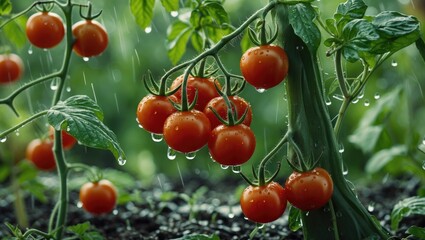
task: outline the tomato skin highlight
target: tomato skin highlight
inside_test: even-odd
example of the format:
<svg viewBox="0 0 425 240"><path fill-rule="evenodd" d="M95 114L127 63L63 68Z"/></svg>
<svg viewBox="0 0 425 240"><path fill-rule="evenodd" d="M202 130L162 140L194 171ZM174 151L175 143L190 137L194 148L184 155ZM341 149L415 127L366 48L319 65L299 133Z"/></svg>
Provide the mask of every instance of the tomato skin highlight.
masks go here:
<svg viewBox="0 0 425 240"><path fill-rule="evenodd" d="M281 185L273 181L268 184L263 186L248 186L243 192L240 199L240 203L243 214L250 220L259 223L268 223L276 220L282 216L285 211L287 204L287 200L285 190Z"/></svg>
<svg viewBox="0 0 425 240"><path fill-rule="evenodd" d="M215 98L220 96L216 89L214 85L214 78L203 78L199 77L189 76L187 82L187 93L189 104L193 102L197 90L198 92L198 98L195 107L196 110L203 111L205 107L211 99ZM175 89L183 83L184 78L183 74L175 79L170 87L171 90ZM177 99L179 103L181 103L182 89L181 87L174 95ZM217 81L216 83L221 90L221 85Z"/></svg>
<svg viewBox="0 0 425 240"><path fill-rule="evenodd" d="M71 135L66 132L67 131L62 130L61 132L62 140L62 145L63 149L68 150L69 150L76 144L77 140ZM49 137L53 142L54 138L54 129L55 128L51 127L49 129Z"/></svg>
<svg viewBox="0 0 425 240"><path fill-rule="evenodd" d="M257 89L268 89L277 85L285 79L287 75L288 71L288 58L286 53L281 47L274 45L263 45L250 48L242 55L240 62L240 67L242 74L247 82L253 86Z"/></svg>
<svg viewBox="0 0 425 240"><path fill-rule="evenodd" d="M139 123L146 131L157 134L162 134L165 121L169 116L177 111L173 106L168 97L163 96L149 95L142 99L138 105L136 115L137 115L137 119ZM171 96L171 100L176 101L176 99Z"/></svg>
<svg viewBox="0 0 425 240"><path fill-rule="evenodd" d="M107 32L105 28L98 22L94 20L82 20L72 25L72 32L75 38L75 41L73 47L74 52L78 55L82 57L91 57L99 55L106 49L109 41Z"/></svg>
<svg viewBox="0 0 425 240"><path fill-rule="evenodd" d="M304 211L316 210L322 207L329 201L332 196L333 190L333 182L331 177L327 171L322 168L318 167L310 171L301 173L297 172L293 172L286 181L285 186L286 191L289 202L294 206Z"/></svg>
<svg viewBox="0 0 425 240"><path fill-rule="evenodd" d="M214 109L223 119L227 120L227 106L225 102L223 97L220 96L215 98L211 99L205 107L203 111L210 121L212 129L222 124L219 119L218 119L210 108L210 107ZM247 113L243 122L242 123L249 127L252 121L252 110L250 104L244 99L238 96L228 96L229 100L235 105L235 109L237 113L238 118L242 117L242 116L248 107Z"/></svg>
<svg viewBox="0 0 425 240"><path fill-rule="evenodd" d="M56 164L53 151L53 142L52 142L48 140L34 139L27 145L26 152L26 158L32 162L36 167L37 169L45 171L49 171L55 169L56 165Z"/></svg>
<svg viewBox="0 0 425 240"><path fill-rule="evenodd" d="M7 84L19 80L23 74L24 68L24 66L22 60L18 55L14 54L1 54L0 57L0 84Z"/></svg>
<svg viewBox="0 0 425 240"><path fill-rule="evenodd" d="M211 129L210 124L208 119L203 112L193 109L194 110L180 112L176 112L169 116L166 120L164 124L163 136L165 141L169 147L177 151L184 153L188 153L193 152L198 150L207 144L210 135Z"/></svg>
<svg viewBox="0 0 425 240"><path fill-rule="evenodd" d="M89 182L84 184L80 189L79 198L83 208L88 212L94 215L98 215L111 212L115 207L118 194L115 186L108 180L103 179L98 182Z"/></svg>
<svg viewBox="0 0 425 240"><path fill-rule="evenodd" d="M31 44L39 48L48 49L52 48L58 45L63 39L65 34L65 30L63 22L61 18L58 14L50 12L39 12L30 16L26 24L26 34Z"/></svg>
<svg viewBox="0 0 425 240"><path fill-rule="evenodd" d="M254 152L256 145L256 140L254 134L250 128L243 124L231 126L221 125L215 128L211 133L208 143L208 147L212 158L217 162L223 165L229 166L233 166L240 165L248 161L251 157Z"/></svg>

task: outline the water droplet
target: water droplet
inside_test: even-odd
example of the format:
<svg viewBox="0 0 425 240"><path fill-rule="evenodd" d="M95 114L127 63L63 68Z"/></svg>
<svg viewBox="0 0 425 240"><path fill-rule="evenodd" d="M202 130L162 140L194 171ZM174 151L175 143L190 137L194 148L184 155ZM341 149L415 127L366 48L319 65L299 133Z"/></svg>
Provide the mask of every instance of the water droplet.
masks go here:
<svg viewBox="0 0 425 240"><path fill-rule="evenodd" d="M67 125L66 131L69 132L70 132L71 128L68 126Z"/></svg>
<svg viewBox="0 0 425 240"><path fill-rule="evenodd" d="M329 106L333 103L332 102L329 97L330 96L326 96L325 103L328 107Z"/></svg>
<svg viewBox="0 0 425 240"><path fill-rule="evenodd" d="M161 134L151 133L151 137L154 142L161 142L163 139L163 135ZM139 123L139 127L142 128L144 128L140 125Z"/></svg>
<svg viewBox="0 0 425 240"><path fill-rule="evenodd" d="M398 66L398 62L394 60L392 60L391 65L393 67L397 67Z"/></svg>
<svg viewBox="0 0 425 240"><path fill-rule="evenodd" d="M67 92L71 92L71 87L69 86L67 86L66 89Z"/></svg>
<svg viewBox="0 0 425 240"><path fill-rule="evenodd" d="M305 48L302 46L296 46L296 50L301 51Z"/></svg>
<svg viewBox="0 0 425 240"><path fill-rule="evenodd" d="M229 166L227 165L223 165L222 163L221 168L225 170L229 168Z"/></svg>
<svg viewBox="0 0 425 240"><path fill-rule="evenodd" d="M4 138L0 138L0 143L3 143L7 141L7 137L2 137Z"/></svg>
<svg viewBox="0 0 425 240"><path fill-rule="evenodd" d="M20 134L19 129L18 128L15 132L16 136L19 136Z"/></svg>
<svg viewBox="0 0 425 240"><path fill-rule="evenodd" d="M339 211L337 212L336 213L336 217L341 218L343 216L341 212Z"/></svg>
<svg viewBox="0 0 425 240"><path fill-rule="evenodd" d="M82 208L83 204L81 201L78 201L77 203L77 207L80 208Z"/></svg>
<svg viewBox="0 0 425 240"><path fill-rule="evenodd" d="M185 154L186 159L191 160L193 160L196 156L196 151L192 152L186 153Z"/></svg>
<svg viewBox="0 0 425 240"><path fill-rule="evenodd" d="M29 55L33 54L33 51L32 46L31 44L28 50L28 54L31 54Z"/></svg>
<svg viewBox="0 0 425 240"><path fill-rule="evenodd" d="M263 229L265 225L266 224L257 224L257 228L259 229Z"/></svg>
<svg viewBox="0 0 425 240"><path fill-rule="evenodd" d="M112 212L113 215L118 215L118 210L116 209L115 208Z"/></svg>
<svg viewBox="0 0 425 240"><path fill-rule="evenodd" d="M373 212L374 210L374 203L370 203L369 205L368 203L367 209L369 212Z"/></svg>
<svg viewBox="0 0 425 240"><path fill-rule="evenodd" d="M89 60L89 58L87 57L83 57L83 60L86 62L90 61Z"/></svg>
<svg viewBox="0 0 425 240"><path fill-rule="evenodd" d="M359 102L359 98L356 98L352 100L352 103L355 104Z"/></svg>
<svg viewBox="0 0 425 240"><path fill-rule="evenodd" d="M308 211L304 214L307 216L309 216L310 212Z"/></svg>
<svg viewBox="0 0 425 240"><path fill-rule="evenodd" d="M172 17L177 17L179 15L178 11L171 11L170 14Z"/></svg>
<svg viewBox="0 0 425 240"><path fill-rule="evenodd" d="M53 79L50 84L50 89L54 91L58 89L58 80L57 79Z"/></svg>
<svg viewBox="0 0 425 240"><path fill-rule="evenodd" d="M167 158L170 160L174 160L176 157L176 151L169 147L168 146L167 154Z"/></svg>
<svg viewBox="0 0 425 240"><path fill-rule="evenodd" d="M151 33L152 29L152 28L153 27L149 26L147 27L146 27L144 31L146 31L144 32L148 34Z"/></svg>
<svg viewBox="0 0 425 240"><path fill-rule="evenodd" d="M425 145L425 137L422 141L422 144Z"/></svg>
<svg viewBox="0 0 425 240"><path fill-rule="evenodd" d="M380 99L380 97L381 97L379 93L377 93L379 92L375 93L374 98L376 100Z"/></svg>
<svg viewBox="0 0 425 240"><path fill-rule="evenodd" d="M333 97L335 99L341 101L344 99L342 95L336 94L334 94Z"/></svg>
<svg viewBox="0 0 425 240"><path fill-rule="evenodd" d="M139 128L143 129L143 126L140 124L138 124Z"/></svg>
<svg viewBox="0 0 425 240"><path fill-rule="evenodd" d="M339 153L343 153L345 150L344 146L341 142L339 145L339 151L338 149Z"/></svg>
<svg viewBox="0 0 425 240"><path fill-rule="evenodd" d="M362 99L364 96L365 88L363 88L359 94L357 98L360 99Z"/></svg>
<svg viewBox="0 0 425 240"><path fill-rule="evenodd" d="M365 99L364 102L364 106L366 107L370 106L370 101L367 99Z"/></svg>
<svg viewBox="0 0 425 240"><path fill-rule="evenodd" d="M344 163L342 166L342 172L344 176L348 175L348 171L349 172L347 167Z"/></svg>
<svg viewBox="0 0 425 240"><path fill-rule="evenodd" d="M261 88L256 88L256 91L259 93L264 93L266 90L267 89Z"/></svg>
<svg viewBox="0 0 425 240"><path fill-rule="evenodd" d="M239 165L234 165L236 166L232 166L232 172L238 174L241 172L241 166Z"/></svg>
<svg viewBox="0 0 425 240"><path fill-rule="evenodd" d="M425 171L425 162L424 160L422 167Z"/></svg>
<svg viewBox="0 0 425 240"><path fill-rule="evenodd" d="M232 219L233 217L234 219L235 215L234 213L230 213L229 212L228 217Z"/></svg>
<svg viewBox="0 0 425 240"><path fill-rule="evenodd" d="M124 165L126 164L126 159L125 159L121 157L119 157L118 160L119 165L123 166Z"/></svg>

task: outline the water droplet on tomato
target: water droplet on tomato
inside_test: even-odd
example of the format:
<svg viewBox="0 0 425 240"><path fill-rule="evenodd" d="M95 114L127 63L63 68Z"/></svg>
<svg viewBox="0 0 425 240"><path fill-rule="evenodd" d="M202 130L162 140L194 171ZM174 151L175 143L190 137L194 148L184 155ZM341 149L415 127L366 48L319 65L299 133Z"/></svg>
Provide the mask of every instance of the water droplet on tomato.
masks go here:
<svg viewBox="0 0 425 240"><path fill-rule="evenodd" d="M396 67L398 66L398 62L394 60L392 60L391 65L391 66Z"/></svg>
<svg viewBox="0 0 425 240"><path fill-rule="evenodd" d="M364 102L364 106L366 107L370 106L370 101L367 99L365 99Z"/></svg>
<svg viewBox="0 0 425 240"><path fill-rule="evenodd" d="M118 160L118 164L122 166L126 164L126 159L122 158L124 157L119 157Z"/></svg>
<svg viewBox="0 0 425 240"><path fill-rule="evenodd" d="M191 160L193 160L196 156L196 151L192 152L186 153L185 154L186 159Z"/></svg>
<svg viewBox="0 0 425 240"><path fill-rule="evenodd" d="M241 166L239 165L234 165L236 166L232 166L232 172L238 174L241 172Z"/></svg>
<svg viewBox="0 0 425 240"><path fill-rule="evenodd" d="M170 160L174 160L176 157L176 151L169 147L168 146L167 154L167 158Z"/></svg>
<svg viewBox="0 0 425 240"><path fill-rule="evenodd" d="M4 138L0 138L0 143L3 143L7 141L7 137L2 137Z"/></svg>
<svg viewBox="0 0 425 240"><path fill-rule="evenodd" d="M227 165L223 165L222 163L221 168L225 170L229 168L229 166Z"/></svg>
<svg viewBox="0 0 425 240"><path fill-rule="evenodd" d="M88 62L89 60L89 58L87 57L83 57L83 61Z"/></svg>
<svg viewBox="0 0 425 240"><path fill-rule="evenodd" d="M151 133L151 137L154 142L161 142L163 139L163 135L161 134ZM140 124L139 126L141 126Z"/></svg>
<svg viewBox="0 0 425 240"><path fill-rule="evenodd" d="M267 89L261 88L256 88L256 91L259 93L264 93L266 90Z"/></svg>

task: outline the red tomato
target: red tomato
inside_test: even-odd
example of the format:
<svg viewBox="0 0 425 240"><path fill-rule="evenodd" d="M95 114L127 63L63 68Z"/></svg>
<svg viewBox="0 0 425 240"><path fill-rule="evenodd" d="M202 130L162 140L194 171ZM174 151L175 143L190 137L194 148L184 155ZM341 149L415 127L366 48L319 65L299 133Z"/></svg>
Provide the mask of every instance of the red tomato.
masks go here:
<svg viewBox="0 0 425 240"><path fill-rule="evenodd" d="M214 85L214 78L205 78L189 76L187 83L187 92L189 103L193 102L195 95L197 89L198 93L198 98L195 107L198 111L203 111L208 102L212 99L216 97L220 96L216 89ZM181 85L185 76L181 75L174 80L171 85L170 89L174 89ZM182 89L181 88L173 95L176 96L179 102L181 102ZM218 88L221 89L221 87L217 81Z"/></svg>
<svg viewBox="0 0 425 240"><path fill-rule="evenodd" d="M215 128L211 133L208 143L208 147L212 158L217 162L223 165L233 166L242 164L249 160L254 152L256 145L256 140L254 134L250 128L243 124L231 126L221 125Z"/></svg>
<svg viewBox="0 0 425 240"><path fill-rule="evenodd" d="M79 196L83 208L88 212L92 214L97 215L111 212L115 207L118 194L115 186L108 180L103 179L98 182L90 182L86 183L81 187Z"/></svg>
<svg viewBox="0 0 425 240"><path fill-rule="evenodd" d="M18 55L14 54L1 54L0 57L0 84L4 84L12 82L19 80L22 75L24 70L24 66L22 61L20 57Z"/></svg>
<svg viewBox="0 0 425 240"><path fill-rule="evenodd" d="M33 139L28 145L26 151L26 158L32 162L38 169L47 171L55 169L56 165L56 164L53 152L53 142L39 139Z"/></svg>
<svg viewBox="0 0 425 240"><path fill-rule="evenodd" d="M83 20L76 23L72 26L72 32L75 38L75 43L74 41L73 49L76 53L78 55L82 57L91 57L96 56L102 53L106 48L108 44L108 35L106 29L98 22L94 20Z"/></svg>
<svg viewBox="0 0 425 240"><path fill-rule="evenodd" d="M212 99L206 106L203 111L210 121L212 129L222 124L210 108L210 107L214 109L223 119L227 120L227 106L225 102L223 97L220 96ZM238 119L242 116L248 107L246 117L242 123L249 127L251 123L252 119L252 110L250 105L247 101L242 98L238 96L228 96L229 100L233 103L237 112Z"/></svg>
<svg viewBox="0 0 425 240"><path fill-rule="evenodd" d="M28 20L26 24L26 34L30 43L39 48L48 49L54 47L60 43L64 37L65 34L65 30L63 22L60 16L54 13L45 11L33 14Z"/></svg>
<svg viewBox="0 0 425 240"><path fill-rule="evenodd" d="M136 114L139 123L146 131L157 134L162 134L165 121L171 114L177 111L173 106L170 101L168 97L162 96L150 95L143 98L138 105ZM176 101L176 100L172 95L171 100Z"/></svg>
<svg viewBox="0 0 425 240"><path fill-rule="evenodd" d="M62 130L61 132L62 138L62 143L63 149L68 150L72 148L76 143L77 141L73 136L69 134L65 131ZM55 128L51 127L49 129L49 136L51 140L54 140L54 129Z"/></svg>
<svg viewBox="0 0 425 240"><path fill-rule="evenodd" d="M301 173L297 172L294 172L290 175L285 184L286 194L287 192L288 201L294 206L304 211L308 211L318 209L324 206L329 200L332 196L333 190L333 182L328 172L322 168L318 167L310 171Z"/></svg>
<svg viewBox="0 0 425 240"><path fill-rule="evenodd" d="M163 134L165 142L173 149L180 152L187 153L193 152L201 148L207 144L210 134L211 130L210 123L208 119L203 112L196 110L192 110L190 111L176 112L169 116L166 120L164 124Z"/></svg>
<svg viewBox="0 0 425 240"><path fill-rule="evenodd" d="M258 89L268 89L277 85L284 80L287 75L288 71L288 59L285 51L281 47L274 45L263 45L248 49L243 55L240 61L240 67L242 74L247 82L253 86Z"/></svg>
<svg viewBox="0 0 425 240"><path fill-rule="evenodd" d="M248 186L243 192L240 199L240 203L243 214L250 220L259 223L268 223L276 220L283 215L286 208L287 202L285 190L281 185L275 182L270 182L269 184L262 186Z"/></svg>

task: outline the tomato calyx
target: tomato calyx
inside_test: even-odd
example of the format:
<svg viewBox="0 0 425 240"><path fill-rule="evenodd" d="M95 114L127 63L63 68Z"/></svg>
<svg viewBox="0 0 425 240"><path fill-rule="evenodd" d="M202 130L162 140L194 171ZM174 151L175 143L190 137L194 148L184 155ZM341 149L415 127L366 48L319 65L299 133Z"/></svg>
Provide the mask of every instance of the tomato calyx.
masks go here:
<svg viewBox="0 0 425 240"><path fill-rule="evenodd" d="M181 87L180 85L176 88L169 91L166 91L166 79L161 79L160 83L158 84L155 80L150 71L148 71L148 74L143 77L143 82L146 89L150 94L158 96L165 96L167 97L172 95L177 92L180 88Z"/></svg>
<svg viewBox="0 0 425 240"><path fill-rule="evenodd" d="M86 19L84 20L90 21L97 18L98 17L102 14L103 10L101 10L96 14L93 15L92 12L92 5L90 1L89 1L87 5L88 6L80 5L80 7L79 14L81 18ZM84 8L87 7L87 14L83 14L83 8Z"/></svg>
<svg viewBox="0 0 425 240"><path fill-rule="evenodd" d="M44 13L45 12L49 12L53 9L54 5L53 3L44 3L42 2L38 4L37 3L36 8L37 10Z"/></svg>
<svg viewBox="0 0 425 240"><path fill-rule="evenodd" d="M323 153L316 159L314 159L314 155L312 153L307 157L304 155L298 146L291 137L288 141L291 148L295 153L295 155L291 158L287 158L287 161L291 168L298 172L307 172L312 170L318 166L321 159L321 157Z"/></svg>
<svg viewBox="0 0 425 240"><path fill-rule="evenodd" d="M277 24L275 27L276 30L272 34L272 30L270 26L268 32L266 28L266 23L265 16L264 16L258 20L254 29L250 27L248 28L248 32L250 40L257 46L268 45L272 44L277 38L278 37L278 33Z"/></svg>

